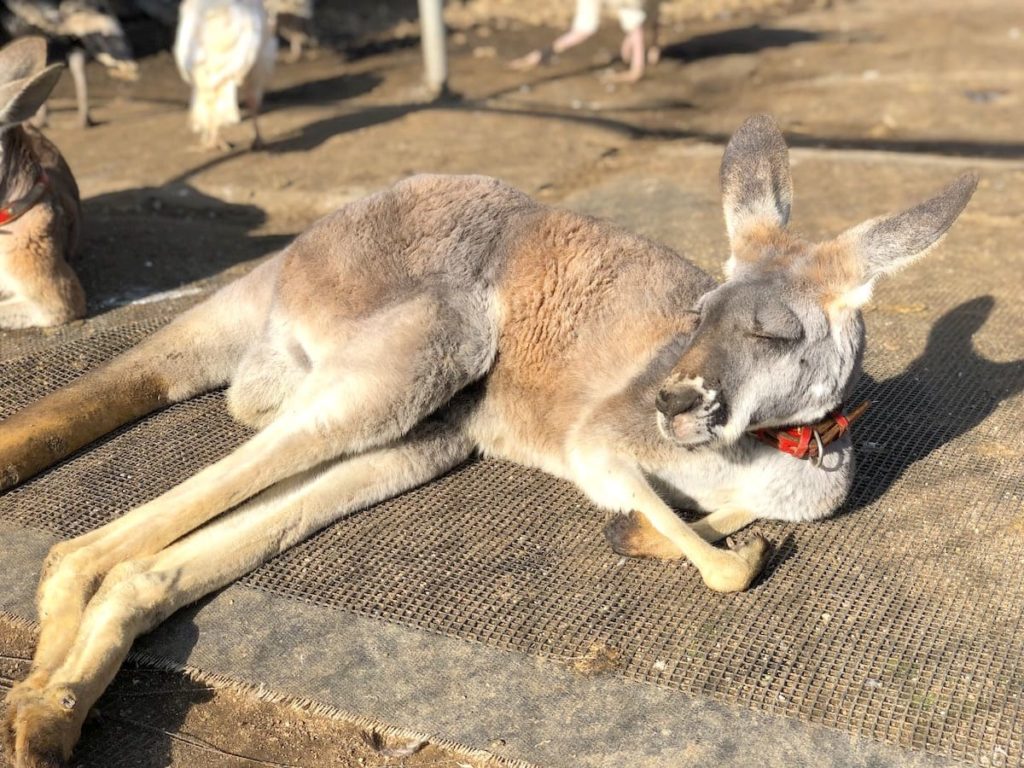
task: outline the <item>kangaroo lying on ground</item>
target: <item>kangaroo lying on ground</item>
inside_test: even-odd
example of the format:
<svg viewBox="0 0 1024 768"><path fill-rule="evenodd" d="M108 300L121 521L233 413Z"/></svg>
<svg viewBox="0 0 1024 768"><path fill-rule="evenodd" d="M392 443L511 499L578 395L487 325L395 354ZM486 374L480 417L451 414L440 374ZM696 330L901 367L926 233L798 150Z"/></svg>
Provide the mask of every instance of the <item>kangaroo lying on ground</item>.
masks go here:
<svg viewBox="0 0 1024 768"><path fill-rule="evenodd" d="M16 40L0 50L0 232L0 329L57 325L85 315L85 296L81 284L67 262L77 249L81 217L79 194L73 175L57 148L36 130L21 126L41 107L60 77L62 65L46 66L46 42L40 37L29 37Z"/></svg>
<svg viewBox="0 0 1024 768"><path fill-rule="evenodd" d="M731 252L722 286L670 249L588 217L548 208L492 178L430 176L412 178L323 218L279 254L125 353L0 423L0 487L14 485L114 428L170 403L228 384L227 405L237 419L261 430L233 452L166 493L98 530L52 547L38 591L40 638L31 672L8 694L4 738L19 768L58 764L69 756L89 709L112 679L134 639L189 602L235 579L336 519L434 479L477 451L537 467L574 483L597 504L615 513L608 534L616 550L627 555L688 558L711 589L725 592L746 589L764 565L769 545L761 536L727 549L712 545L756 519L811 520L827 516L842 502L852 480L852 449L848 435L819 450L820 467L753 439L752 430L813 422L842 404L856 380L864 339L860 312L876 279L920 256L936 243L966 205L977 181L965 174L938 196L901 214L866 222L823 244L810 244L786 232L792 189L784 140L770 117L744 122L725 150L721 174ZM709 513L693 526L683 523L654 488Z"/></svg>

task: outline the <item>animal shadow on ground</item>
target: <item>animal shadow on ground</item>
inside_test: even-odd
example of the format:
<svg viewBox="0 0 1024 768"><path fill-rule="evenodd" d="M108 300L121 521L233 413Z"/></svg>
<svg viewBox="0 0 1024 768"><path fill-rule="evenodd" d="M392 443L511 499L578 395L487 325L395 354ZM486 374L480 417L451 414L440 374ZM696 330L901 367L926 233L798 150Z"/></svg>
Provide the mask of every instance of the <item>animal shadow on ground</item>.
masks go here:
<svg viewBox="0 0 1024 768"><path fill-rule="evenodd" d="M285 235L255 236L248 234L266 221L266 213L257 206L225 202L207 195L184 183L173 182L160 187L142 187L99 195L83 201L85 227L79 256L74 265L87 291L89 315L158 293L175 290L188 283L212 276L234 265L263 256L285 245L291 238Z"/></svg>
<svg viewBox="0 0 1024 768"><path fill-rule="evenodd" d="M322 104L354 98L373 91L384 79L376 73L358 73L356 74L343 74L316 80L303 82L270 91L267 95L262 114L295 105Z"/></svg>
<svg viewBox="0 0 1024 768"><path fill-rule="evenodd" d="M787 533L781 542L770 542L771 549L769 557L762 571L751 585L752 590L763 584L770 583L774 574L784 563L797 555L798 549L795 533ZM737 535L737 539L742 540L746 535L742 532Z"/></svg>
<svg viewBox="0 0 1024 768"><path fill-rule="evenodd" d="M310 151L337 135L388 123L418 112L439 110L475 112L516 116L530 116L591 125L601 125L628 135L639 135L642 131L627 123L596 115L583 117L559 110L529 109L494 106L488 102L518 92L521 84L501 89L480 98L467 99L450 90L437 99L375 105L313 121L300 127L297 134L289 135L267 142L264 150L272 154ZM357 95L356 91L349 89L353 76L339 76L301 84L291 88L276 91L268 97L271 102L301 100L297 97L316 94L319 99L330 98L341 99ZM550 73L530 81L534 88L540 83L566 79L599 69L600 65L590 65L568 72ZM368 75L355 78L355 88L361 87L371 91L379 76Z"/></svg>
<svg viewBox="0 0 1024 768"><path fill-rule="evenodd" d="M669 44L662 49L662 56L686 61L725 55L756 53L764 49L786 47L796 44L820 40L824 36L820 33L790 28L767 28L756 25L731 29L718 32L694 36L684 41Z"/></svg>
<svg viewBox="0 0 1024 768"><path fill-rule="evenodd" d="M925 349L902 373L881 381L864 374L852 402L868 399L873 402L862 423L854 429L858 466L855 483L843 514L871 505L888 491L910 467L936 450L980 425L1003 401L1024 391L1024 359L1011 362L994 362L978 355L971 338L984 326L996 303L992 296L981 296L962 303L942 316L931 329Z"/></svg>

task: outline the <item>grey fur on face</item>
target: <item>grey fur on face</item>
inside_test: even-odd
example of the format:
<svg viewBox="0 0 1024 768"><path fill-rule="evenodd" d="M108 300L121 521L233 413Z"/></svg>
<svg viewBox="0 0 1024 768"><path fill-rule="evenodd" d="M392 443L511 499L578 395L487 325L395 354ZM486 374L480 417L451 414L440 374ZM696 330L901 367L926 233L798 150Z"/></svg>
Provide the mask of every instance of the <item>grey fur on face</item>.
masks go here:
<svg viewBox="0 0 1024 768"><path fill-rule="evenodd" d="M703 297L700 302L700 322L688 348L682 353L673 375L663 387L661 417L675 426L667 434L690 445L717 440L733 441L749 429L814 421L840 404L856 371L863 331L858 312L850 315L842 328L835 329L820 304L776 273L727 282Z"/></svg>

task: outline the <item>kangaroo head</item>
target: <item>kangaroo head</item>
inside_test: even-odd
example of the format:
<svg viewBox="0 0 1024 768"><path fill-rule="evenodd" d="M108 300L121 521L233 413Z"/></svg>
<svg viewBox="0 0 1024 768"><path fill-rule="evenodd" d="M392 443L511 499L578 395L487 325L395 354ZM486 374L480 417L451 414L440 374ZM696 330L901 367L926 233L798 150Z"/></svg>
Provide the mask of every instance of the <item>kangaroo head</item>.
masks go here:
<svg viewBox="0 0 1024 768"><path fill-rule="evenodd" d="M59 63L46 67L46 41L40 37L19 38L0 49L0 131L4 130L31 118L45 101L59 79L63 67Z"/></svg>
<svg viewBox="0 0 1024 768"><path fill-rule="evenodd" d="M865 339L860 307L869 300L876 279L911 263L936 245L970 199L978 181L973 174L963 174L939 195L900 214L869 220L824 243L810 243L785 230L793 197L786 144L774 121L765 115L748 119L733 136L725 151L721 168L724 211L731 253L726 265L726 282L703 296L693 310L700 315L694 334L659 391L656 402L660 429L670 439L683 446L733 442L750 429L814 422L841 404L855 385Z"/></svg>

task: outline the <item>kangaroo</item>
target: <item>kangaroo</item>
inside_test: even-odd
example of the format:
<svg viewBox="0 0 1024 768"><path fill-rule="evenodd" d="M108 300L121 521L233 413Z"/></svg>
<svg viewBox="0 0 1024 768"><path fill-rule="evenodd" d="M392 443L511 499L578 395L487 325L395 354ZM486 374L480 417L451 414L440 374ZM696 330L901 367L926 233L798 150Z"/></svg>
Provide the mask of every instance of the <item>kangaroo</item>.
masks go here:
<svg viewBox="0 0 1024 768"><path fill-rule="evenodd" d="M67 260L77 251L81 218L79 193L73 174L57 148L35 129L21 125L41 107L61 75L62 65L46 66L46 43L41 37L20 38L0 50L0 201L0 301L0 329L58 325L85 315L85 292Z"/></svg>
<svg viewBox="0 0 1024 768"><path fill-rule="evenodd" d="M722 285L668 248L586 216L546 207L499 181L480 176L417 176L320 219L278 254L127 352L0 422L0 487L14 485L119 425L166 405L224 385L232 416L260 430L245 444L174 488L97 530L54 546L46 559L38 594L40 636L31 671L8 695L3 737L19 768L59 764L70 755L88 711L111 680L135 639L179 608L229 582L336 519L434 479L478 450L567 478L612 515L607 534L618 553L689 560L712 591L745 590L762 570L770 547L761 535L724 548L713 545L758 518L800 521L824 518L844 500L854 468L849 434L822 448L816 463L798 460L754 437L755 431L811 422L841 406L856 381L864 342L860 309L878 278L920 257L939 240L972 196L977 178L963 175L937 197L895 216L873 219L821 244L809 243L786 231L792 195L786 145L772 119L761 115L743 123L725 149L721 176L731 253ZM685 524L664 499L668 495L708 514L694 525Z"/></svg>

